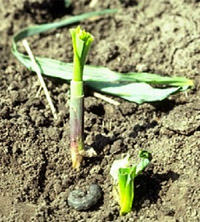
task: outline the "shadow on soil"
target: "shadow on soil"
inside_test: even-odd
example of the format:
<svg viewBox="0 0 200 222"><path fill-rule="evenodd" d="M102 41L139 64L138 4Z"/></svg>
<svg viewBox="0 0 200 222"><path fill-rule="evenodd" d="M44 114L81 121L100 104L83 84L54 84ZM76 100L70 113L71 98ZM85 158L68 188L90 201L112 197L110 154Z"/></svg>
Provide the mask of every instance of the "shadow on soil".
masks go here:
<svg viewBox="0 0 200 222"><path fill-rule="evenodd" d="M172 110L173 110L174 106L175 108L176 102L177 101L173 100L165 99L165 100L157 102L153 102L151 103L156 109L158 111L162 112L167 113Z"/></svg>
<svg viewBox="0 0 200 222"><path fill-rule="evenodd" d="M134 202L133 206L136 211L140 211L141 208L150 206L152 203L156 203L158 200L160 196L159 194L162 189L162 187L167 185L166 184L171 180L173 182L177 180L178 179L180 175L172 171L168 171L167 173L161 174L155 174L154 175L152 171L147 171L147 172L140 175L135 179L135 195Z"/></svg>
<svg viewBox="0 0 200 222"><path fill-rule="evenodd" d="M135 138L137 137L139 132L145 131L149 129L153 128L157 125L157 121L153 120L152 122L147 123L143 125L136 124L133 129L133 132L130 133L129 136Z"/></svg>
<svg viewBox="0 0 200 222"><path fill-rule="evenodd" d="M69 14L71 15L73 9L71 5L66 3L70 1L64 0L55 0L47 1L49 0L45 0L40 3L36 1L34 2L32 2L28 1L24 3L24 8L22 12L21 13L25 11L27 13L32 17L36 24L37 22L38 24L46 22L46 23L50 22L51 19L57 19L61 18L66 15ZM39 16L37 15L42 15L44 21L40 21L40 19L36 18Z"/></svg>
<svg viewBox="0 0 200 222"><path fill-rule="evenodd" d="M114 135L112 138L104 136L100 134L97 134L95 137L94 141L91 146L91 148L92 146L99 155L105 147L106 145L111 144L116 140L116 138Z"/></svg>

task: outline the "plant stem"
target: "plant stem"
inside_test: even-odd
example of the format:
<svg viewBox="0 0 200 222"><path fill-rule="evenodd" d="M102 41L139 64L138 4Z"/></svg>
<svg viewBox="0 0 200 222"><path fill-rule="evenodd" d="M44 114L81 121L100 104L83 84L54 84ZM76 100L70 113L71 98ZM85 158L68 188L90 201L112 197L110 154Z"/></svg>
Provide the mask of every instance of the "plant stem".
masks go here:
<svg viewBox="0 0 200 222"><path fill-rule="evenodd" d="M71 84L71 89L70 110L70 147L72 162L72 167L78 169L82 160L82 156L80 152L84 150L84 144L83 140L84 134L84 104L83 85L83 81L73 81L72 79Z"/></svg>
<svg viewBox="0 0 200 222"><path fill-rule="evenodd" d="M73 57L74 62L73 75L70 87L71 94L70 105L70 148L73 168L79 169L83 156L85 150L84 147L84 104L83 81L83 71L87 54L89 50L91 44L93 40L93 36L89 33L82 30L79 25L76 29L69 29L72 37L72 41L74 54L74 59Z"/></svg>

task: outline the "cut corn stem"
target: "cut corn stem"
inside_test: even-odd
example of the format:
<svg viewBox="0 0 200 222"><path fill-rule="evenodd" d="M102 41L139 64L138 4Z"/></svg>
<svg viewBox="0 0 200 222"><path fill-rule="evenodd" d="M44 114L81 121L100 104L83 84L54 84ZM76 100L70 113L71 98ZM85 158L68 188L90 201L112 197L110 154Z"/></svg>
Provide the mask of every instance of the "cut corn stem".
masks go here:
<svg viewBox="0 0 200 222"><path fill-rule="evenodd" d="M70 110L70 148L71 152L72 164L73 168L79 169L82 159L81 151L85 150L84 149L84 144L83 140L84 132L84 101L83 88L83 84L82 80L77 82L72 80L71 83L71 89Z"/></svg>
<svg viewBox="0 0 200 222"><path fill-rule="evenodd" d="M72 167L78 169L80 167L84 152L85 151L84 146L84 104L83 81L83 71L87 54L89 50L91 44L93 40L93 36L89 33L82 30L79 25L76 29L69 29L72 37L72 42L73 46L74 56L73 60L74 60L73 74L70 87L71 96L70 103L70 149L72 161Z"/></svg>

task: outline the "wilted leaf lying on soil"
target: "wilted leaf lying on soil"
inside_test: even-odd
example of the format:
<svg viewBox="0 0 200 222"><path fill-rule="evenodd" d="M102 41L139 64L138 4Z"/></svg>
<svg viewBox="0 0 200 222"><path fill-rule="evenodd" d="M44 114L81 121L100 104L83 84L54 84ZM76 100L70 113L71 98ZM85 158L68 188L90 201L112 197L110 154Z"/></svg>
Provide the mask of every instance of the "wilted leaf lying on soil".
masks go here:
<svg viewBox="0 0 200 222"><path fill-rule="evenodd" d="M124 74L112 71L105 67L98 67L86 65L84 71L84 82L95 90L106 93L114 95L130 101L138 103L158 101L162 100L166 98L170 95L187 89L194 84L192 81L186 78L182 77L164 77L156 74L144 73L130 73ZM114 9L100 11L87 13L76 16L74 16L59 22L51 23L29 27L22 30L15 35L13 39L12 51L19 61L23 64L29 69L34 71L34 68L31 61L30 61L29 57L19 52L17 48L17 42L27 37L32 35L41 33L54 28L57 28L75 23L93 16L97 16L105 14L113 13L117 11ZM68 81L71 80L73 71L73 63L64 63L57 60L46 58L39 57L35 57L36 60L40 67L42 73L45 75L57 78L60 78ZM165 88L154 88L147 84L161 84L165 86ZM174 86L170 88L166 88L166 86Z"/></svg>

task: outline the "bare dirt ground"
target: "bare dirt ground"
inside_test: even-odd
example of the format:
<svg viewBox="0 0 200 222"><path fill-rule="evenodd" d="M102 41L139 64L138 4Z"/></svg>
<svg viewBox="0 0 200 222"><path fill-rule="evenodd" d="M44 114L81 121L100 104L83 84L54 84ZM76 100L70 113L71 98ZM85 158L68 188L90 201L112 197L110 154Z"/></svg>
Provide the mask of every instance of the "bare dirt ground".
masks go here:
<svg viewBox="0 0 200 222"><path fill-rule="evenodd" d="M70 8L65 9L62 1L32 0L33 1L17 0L13 1L1 0L0 11L0 151L0 221L18 222L23 221L46 222L50 221L85 222L106 222L110 221L125 222L139 221L152 222L200 222L200 216L200 102L199 96L200 92L199 76L200 60L200 3L196 0L184 0L132 1L108 0L95 2L86 0L72 1ZM190 91L173 96L162 102L139 105L115 98L121 106L115 106L94 97L89 91L86 96L85 107L85 143L94 147L98 152L98 158L86 159L80 172L73 171L68 150L69 142L69 112L67 92L69 88L69 83L44 77L57 109L59 118L54 122L43 93L36 97L39 86L36 75L22 66L11 53L10 49L12 37L17 31L29 25L55 21L77 14L106 8L119 8L118 13L91 20L84 21L80 25L95 36L95 42L92 47L88 60L89 64L106 66L113 70L122 72L135 71L142 71L168 75L185 76L195 81L195 86ZM112 198L112 185L109 173L112 162L123 154L129 152L132 158L136 158L140 149L145 149L151 152L153 157L152 164L136 181L134 206L132 212L123 217L119 216L118 206ZM68 28L63 28L32 37L28 40L35 55L44 56L67 62L72 62L72 47ZM103 191L103 198L93 209L83 212L78 212L69 207L67 203L68 192L76 188L85 188L94 182L99 184Z"/></svg>

